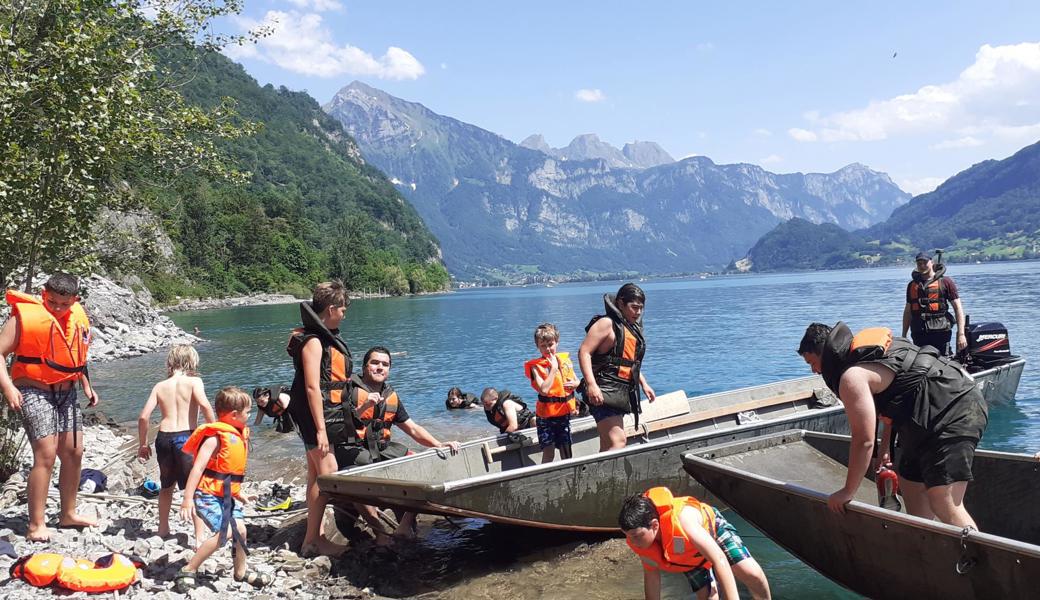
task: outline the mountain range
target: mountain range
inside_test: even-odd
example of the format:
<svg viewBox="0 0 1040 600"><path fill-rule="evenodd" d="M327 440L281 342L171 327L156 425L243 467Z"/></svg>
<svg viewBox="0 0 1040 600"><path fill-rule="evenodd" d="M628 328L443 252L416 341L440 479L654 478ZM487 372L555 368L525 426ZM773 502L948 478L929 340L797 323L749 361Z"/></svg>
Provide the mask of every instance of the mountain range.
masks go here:
<svg viewBox="0 0 1040 600"><path fill-rule="evenodd" d="M993 260L1040 257L1040 142L1026 147L1006 159L983 161L953 176L932 192L914 197L909 203L894 210L889 218L870 227L850 232L797 220L781 224L764 236L752 247L742 265L756 271L801 269L840 268L909 262L919 249L943 248L950 261Z"/></svg>
<svg viewBox="0 0 1040 600"><path fill-rule="evenodd" d="M541 136L532 136L518 144L479 127L434 112L420 104L407 101L355 81L338 92L323 108L355 139L365 160L382 170L412 204L439 241L447 268L459 279L506 281L543 277L585 277L598 274L626 272L657 274L717 270L746 253L760 236L793 217L855 229L877 224L910 198L888 176L855 163L832 173L774 174L752 164L720 165L701 155L676 161L653 142L634 142L619 150L591 134L579 136L564 148L552 149Z"/></svg>

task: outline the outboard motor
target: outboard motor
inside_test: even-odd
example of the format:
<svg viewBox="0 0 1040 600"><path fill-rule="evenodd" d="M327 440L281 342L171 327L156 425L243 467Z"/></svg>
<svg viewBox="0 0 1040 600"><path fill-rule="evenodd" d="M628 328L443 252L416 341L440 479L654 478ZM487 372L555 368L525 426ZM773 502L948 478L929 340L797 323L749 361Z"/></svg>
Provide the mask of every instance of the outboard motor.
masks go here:
<svg viewBox="0 0 1040 600"><path fill-rule="evenodd" d="M972 373L1005 364L1019 358L1011 354L1009 336L1008 331L1004 325L998 322L986 322L982 323L967 323L966 328L967 348L958 358Z"/></svg>

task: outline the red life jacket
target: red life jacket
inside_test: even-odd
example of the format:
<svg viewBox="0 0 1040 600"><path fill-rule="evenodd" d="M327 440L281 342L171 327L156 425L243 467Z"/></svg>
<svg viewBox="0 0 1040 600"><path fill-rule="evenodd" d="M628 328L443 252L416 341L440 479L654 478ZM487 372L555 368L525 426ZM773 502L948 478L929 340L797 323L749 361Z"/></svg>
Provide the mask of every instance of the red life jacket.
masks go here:
<svg viewBox="0 0 1040 600"><path fill-rule="evenodd" d="M925 317L939 315L945 315L949 309L949 303L946 297L946 287L943 282L945 278L941 276L929 282L915 280L910 283L909 292L911 312L916 317Z"/></svg>

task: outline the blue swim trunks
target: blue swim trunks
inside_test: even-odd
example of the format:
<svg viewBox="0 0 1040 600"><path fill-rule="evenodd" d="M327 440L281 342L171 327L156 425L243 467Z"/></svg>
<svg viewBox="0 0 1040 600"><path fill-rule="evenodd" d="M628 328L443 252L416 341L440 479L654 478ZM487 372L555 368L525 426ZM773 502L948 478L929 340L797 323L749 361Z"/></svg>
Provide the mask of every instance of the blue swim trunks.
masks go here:
<svg viewBox="0 0 1040 600"><path fill-rule="evenodd" d="M553 446L558 449L570 449L571 442L570 415L566 415L558 417L537 417L537 431L539 442L539 448L544 449Z"/></svg>
<svg viewBox="0 0 1040 600"><path fill-rule="evenodd" d="M604 404L602 405L593 405L589 404L589 412L597 423L609 417L623 417L629 413Z"/></svg>
<svg viewBox="0 0 1040 600"><path fill-rule="evenodd" d="M223 511L224 502L223 498L203 492L196 491L194 497L194 501L196 513L200 516L209 529L215 533L219 532ZM232 511L232 515L235 520L241 523L243 518L243 514L241 506L241 502L236 502Z"/></svg>

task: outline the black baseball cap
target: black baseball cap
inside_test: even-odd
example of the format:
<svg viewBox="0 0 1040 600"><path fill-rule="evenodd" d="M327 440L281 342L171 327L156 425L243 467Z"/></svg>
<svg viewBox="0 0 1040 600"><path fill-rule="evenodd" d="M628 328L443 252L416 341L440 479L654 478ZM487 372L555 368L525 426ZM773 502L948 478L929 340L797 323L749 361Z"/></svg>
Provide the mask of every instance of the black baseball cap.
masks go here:
<svg viewBox="0 0 1040 600"><path fill-rule="evenodd" d="M920 251L916 256L915 261L925 260L932 261L932 255L926 251Z"/></svg>

